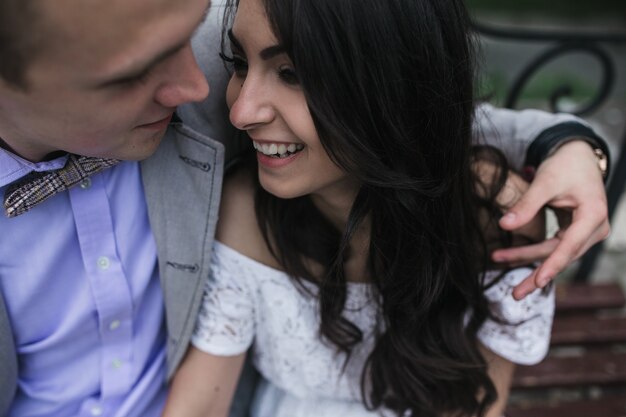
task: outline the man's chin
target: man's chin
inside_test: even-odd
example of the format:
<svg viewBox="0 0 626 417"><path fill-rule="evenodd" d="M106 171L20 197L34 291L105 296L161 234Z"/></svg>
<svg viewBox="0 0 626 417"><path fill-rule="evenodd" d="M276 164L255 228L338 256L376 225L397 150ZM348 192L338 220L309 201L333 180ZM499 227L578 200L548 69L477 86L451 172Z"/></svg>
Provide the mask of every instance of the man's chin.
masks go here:
<svg viewBox="0 0 626 417"><path fill-rule="evenodd" d="M132 141L132 145L120 153L120 155L115 159L134 161L140 161L148 158L154 154L158 148L165 135L166 130L156 132L148 137L138 138Z"/></svg>

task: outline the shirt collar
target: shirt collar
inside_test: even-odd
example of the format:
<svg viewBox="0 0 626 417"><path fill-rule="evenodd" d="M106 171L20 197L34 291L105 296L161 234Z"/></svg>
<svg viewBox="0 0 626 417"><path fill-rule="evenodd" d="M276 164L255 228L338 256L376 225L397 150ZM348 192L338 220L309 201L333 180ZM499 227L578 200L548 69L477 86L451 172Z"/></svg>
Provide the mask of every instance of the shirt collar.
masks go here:
<svg viewBox="0 0 626 417"><path fill-rule="evenodd" d="M54 170L62 168L67 161L68 155L66 154L49 161L37 162L31 162L5 149L0 148L0 187L3 187L11 183L16 181L32 172L42 172Z"/></svg>

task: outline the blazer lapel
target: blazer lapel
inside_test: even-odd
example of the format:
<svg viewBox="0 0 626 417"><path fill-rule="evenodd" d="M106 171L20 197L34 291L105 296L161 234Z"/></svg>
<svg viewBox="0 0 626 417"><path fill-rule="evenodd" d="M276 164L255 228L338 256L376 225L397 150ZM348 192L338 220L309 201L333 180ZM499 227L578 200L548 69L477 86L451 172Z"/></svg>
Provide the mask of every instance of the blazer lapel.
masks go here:
<svg viewBox="0 0 626 417"><path fill-rule="evenodd" d="M172 373L184 354L194 326L210 264L211 251L220 199L222 181L224 152L222 144L207 138L181 124L171 125L156 154L142 162L142 175L150 222L157 246L161 283L166 309L166 320L168 335L168 378Z"/></svg>

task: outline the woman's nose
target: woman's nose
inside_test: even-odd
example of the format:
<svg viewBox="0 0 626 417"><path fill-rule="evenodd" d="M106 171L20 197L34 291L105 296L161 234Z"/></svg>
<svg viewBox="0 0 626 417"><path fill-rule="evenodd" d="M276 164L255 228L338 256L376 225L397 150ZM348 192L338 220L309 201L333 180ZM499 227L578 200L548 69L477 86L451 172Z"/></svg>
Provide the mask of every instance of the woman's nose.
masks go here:
<svg viewBox="0 0 626 417"><path fill-rule="evenodd" d="M262 81L248 77L244 80L233 77L230 81L227 94L230 99L230 122L237 128L241 130L248 130L273 122L275 115L275 110L267 90L263 85Z"/></svg>

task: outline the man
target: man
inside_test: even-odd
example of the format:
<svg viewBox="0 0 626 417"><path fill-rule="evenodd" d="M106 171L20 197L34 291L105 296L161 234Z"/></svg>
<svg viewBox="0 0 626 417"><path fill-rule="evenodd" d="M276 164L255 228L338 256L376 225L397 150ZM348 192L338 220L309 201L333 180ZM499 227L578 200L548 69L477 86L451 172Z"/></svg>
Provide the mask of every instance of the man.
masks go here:
<svg viewBox="0 0 626 417"><path fill-rule="evenodd" d="M169 123L176 106L204 99L208 92L207 83L192 54L190 39L209 6L208 0L58 0L53 2L2 0L0 12L0 195L13 196L5 210L10 217L0 216L0 416L158 416L166 394L165 381L174 372L187 347L207 274L225 159L231 159L233 132L227 127L223 102L224 75L217 61L216 19L206 23L196 38L197 53L208 76L216 79L211 99L198 105L182 105L179 112L186 124ZM534 215L537 207L557 198L570 199L565 206L582 212L581 185L600 196L591 207L606 211L600 176L591 148L581 141L564 145L540 166L535 181L546 183L544 178L575 157L580 177L572 178L573 172L559 172L558 181L527 203L508 227L516 227ZM506 151L524 153L530 140L561 119L533 115L523 123L507 112L500 113L501 133L520 136ZM572 224L589 237L573 236L563 256L573 258L608 231L605 215L583 215L584 225ZM33 196L36 206L21 185L38 172L49 173L66 166L79 166L78 174L65 171L41 181L61 191L48 197L37 191ZM527 249L530 258L545 257L545 247ZM592 134L584 125L575 125L569 135ZM80 182L66 190L64 180L78 175ZM104 159L80 159L67 153ZM519 133L532 121L529 134ZM553 263L553 271L569 261ZM226 154L220 142L229 143Z"/></svg>
<svg viewBox="0 0 626 417"><path fill-rule="evenodd" d="M8 415L83 415L158 416L165 395L166 341L172 356L183 356L185 340L178 346L181 329L193 326L193 313L188 317L168 316L169 337L165 334L163 300L169 296L183 297L183 303L193 304L184 293L197 292L191 277L206 276L206 266L191 253L171 253L168 247L159 248L164 270L159 271L139 164L126 161L49 200L25 214L9 219L2 215L1 291L6 305L19 364L19 386ZM129 160L142 160L155 152L177 105L205 98L209 88L193 57L189 39L209 8L209 0L144 0L25 2L18 0L2 3L2 29L6 33L12 27L17 40L1 42L5 49L14 45L24 55L22 68L4 70L0 91L0 133L5 149L0 164L3 187L32 171L60 168L68 157L55 151L62 150L83 155ZM192 200L199 228L209 229L206 202L193 200L194 196L219 198L219 177L211 188L212 173L221 173L220 162L208 168L195 162L217 161L220 155L212 148L189 141L188 147L172 152L184 178L181 200L170 199L171 204L180 207L182 216ZM1 415L5 413L13 391L15 357L2 357ZM166 181L179 181L178 172L163 171L163 184L146 184L146 193L157 199L171 190ZM211 243L203 245L203 233L175 228L181 235L189 232L187 245L197 245L194 251L207 253ZM2 58L3 69L20 63ZM162 221L156 206L153 221ZM12 333L3 330L3 342ZM145 167L153 177L156 168ZM180 287L168 282L180 280Z"/></svg>

